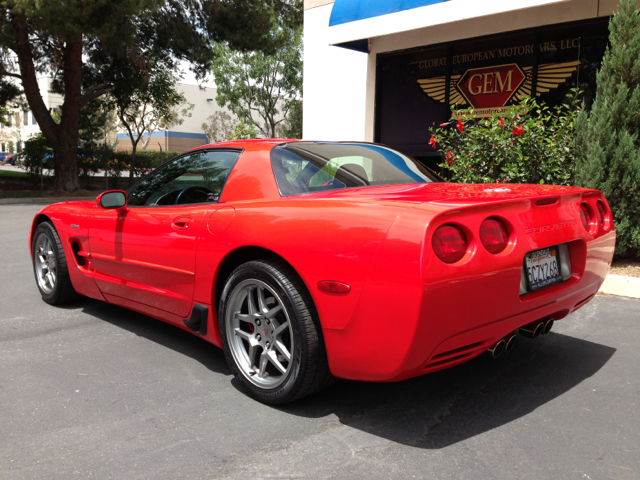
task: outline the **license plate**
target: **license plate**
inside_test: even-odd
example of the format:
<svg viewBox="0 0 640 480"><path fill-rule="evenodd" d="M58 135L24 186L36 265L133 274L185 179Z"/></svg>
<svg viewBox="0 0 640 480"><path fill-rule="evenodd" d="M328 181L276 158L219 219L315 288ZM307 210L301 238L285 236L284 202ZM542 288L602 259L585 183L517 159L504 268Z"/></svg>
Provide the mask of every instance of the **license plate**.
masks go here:
<svg viewBox="0 0 640 480"><path fill-rule="evenodd" d="M524 267L528 285L528 290L531 292L547 286L562 282L561 266L559 256L559 248L555 246L527 253L525 257Z"/></svg>

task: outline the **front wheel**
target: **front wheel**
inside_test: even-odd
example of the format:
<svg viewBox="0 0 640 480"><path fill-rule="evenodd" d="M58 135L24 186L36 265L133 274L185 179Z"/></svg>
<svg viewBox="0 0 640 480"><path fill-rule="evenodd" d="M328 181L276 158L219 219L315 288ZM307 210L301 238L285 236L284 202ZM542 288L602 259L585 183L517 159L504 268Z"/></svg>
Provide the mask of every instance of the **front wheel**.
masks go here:
<svg viewBox="0 0 640 480"><path fill-rule="evenodd" d="M63 304L77 299L77 295L70 280L66 258L60 238L54 226L46 220L38 226L34 234L32 248L33 265L36 282L41 295L44 301L50 304Z"/></svg>
<svg viewBox="0 0 640 480"><path fill-rule="evenodd" d="M329 370L318 317L311 298L304 284L291 267L279 260L269 259L248 262L236 268L225 284L219 308L220 333L226 359L234 374L254 398L269 404L284 404L308 395L329 385L333 379Z"/></svg>

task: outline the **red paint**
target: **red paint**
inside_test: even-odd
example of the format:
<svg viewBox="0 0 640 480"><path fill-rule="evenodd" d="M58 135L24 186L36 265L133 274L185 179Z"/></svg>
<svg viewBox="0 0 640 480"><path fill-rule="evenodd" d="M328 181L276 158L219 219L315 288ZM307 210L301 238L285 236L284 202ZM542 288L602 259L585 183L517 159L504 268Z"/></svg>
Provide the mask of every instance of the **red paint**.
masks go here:
<svg viewBox="0 0 640 480"><path fill-rule="evenodd" d="M560 319L581 306L595 294L607 274L615 243L615 232L607 201L600 192L588 189L542 185L502 185L415 184L345 189L280 198L271 168L269 151L281 141L232 141L218 145L243 149L217 204L129 207L109 211L92 202L69 202L48 206L38 213L54 222L63 243L73 285L79 293L135 310L186 329L182 320L189 317L194 302L210 306L206 340L220 346L216 310L216 290L221 262L240 247L259 247L286 260L304 281L318 311L332 373L338 377L372 381L400 380L455 365L475 357L515 329L542 318ZM520 296L519 289L523 257L529 251L568 242L573 274L568 281ZM467 247L459 260L448 265L439 259L432 248L434 233L443 225L453 225L464 233ZM488 218L498 218L508 231L507 247L495 255L482 245L481 226ZM591 209L594 228L586 231L579 219L583 201ZM350 286L348 294L333 294L320 290L326 281ZM73 242L89 264L78 266L71 246ZM188 228L176 230L173 224L186 217ZM557 198L554 204L536 205L538 199ZM38 220L36 216L29 243Z"/></svg>

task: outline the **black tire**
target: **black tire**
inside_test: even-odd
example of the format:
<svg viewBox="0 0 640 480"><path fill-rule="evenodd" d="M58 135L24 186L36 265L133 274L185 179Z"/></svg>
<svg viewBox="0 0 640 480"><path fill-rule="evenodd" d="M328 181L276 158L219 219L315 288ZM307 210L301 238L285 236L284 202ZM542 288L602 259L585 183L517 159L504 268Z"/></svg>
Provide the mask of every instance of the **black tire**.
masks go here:
<svg viewBox="0 0 640 480"><path fill-rule="evenodd" d="M32 251L33 266L35 279L42 298L46 302L53 305L59 305L71 302L78 299L78 295L74 289L69 276L67 261L60 238L53 224L48 221L39 224L33 236ZM53 256L55 260L56 276L52 286L48 292L41 284L38 273L38 252L36 251L39 241L44 236L48 238L52 248Z"/></svg>
<svg viewBox="0 0 640 480"><path fill-rule="evenodd" d="M267 404L278 405L288 403L318 391L331 385L334 379L329 370L326 352L318 315L310 295L301 279L289 265L278 259L265 259L245 263L236 268L227 280L222 293L218 313L220 335L225 357L236 378L241 382L252 397ZM227 324L233 321L228 315L235 315L228 310L232 307L229 302L235 302L234 292L249 282L260 282L276 293L291 326L293 344L290 367L286 373L281 375L280 384L271 388L254 384L257 377L251 380L246 370L234 357L231 347ZM236 351L238 347L234 344Z"/></svg>

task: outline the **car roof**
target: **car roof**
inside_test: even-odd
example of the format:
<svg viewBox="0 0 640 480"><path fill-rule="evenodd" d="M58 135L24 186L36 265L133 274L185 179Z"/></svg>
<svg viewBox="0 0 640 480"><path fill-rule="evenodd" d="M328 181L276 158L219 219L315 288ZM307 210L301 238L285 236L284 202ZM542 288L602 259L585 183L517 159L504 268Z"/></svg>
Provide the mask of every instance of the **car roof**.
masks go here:
<svg viewBox="0 0 640 480"><path fill-rule="evenodd" d="M248 139L244 140L236 140L219 142L203 145L189 151L193 151L206 148L219 147L242 148L249 145L254 146L258 146L262 145L266 147L272 147L278 144L301 141L298 139Z"/></svg>

